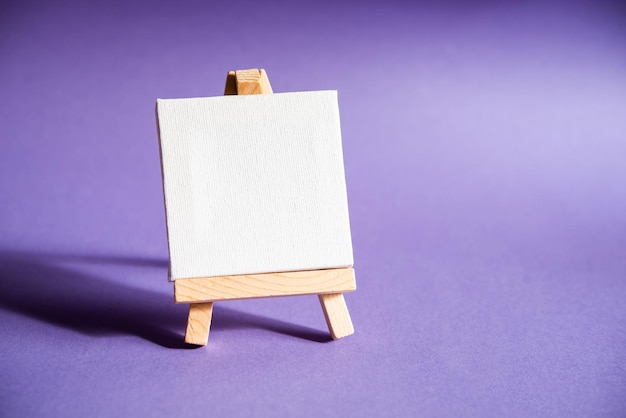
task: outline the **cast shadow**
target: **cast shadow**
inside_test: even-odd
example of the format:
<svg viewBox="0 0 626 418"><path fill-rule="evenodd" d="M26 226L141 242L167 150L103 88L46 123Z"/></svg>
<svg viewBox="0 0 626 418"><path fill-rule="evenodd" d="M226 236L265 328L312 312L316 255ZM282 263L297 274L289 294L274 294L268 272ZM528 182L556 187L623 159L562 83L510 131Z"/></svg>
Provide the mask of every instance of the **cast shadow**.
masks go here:
<svg viewBox="0 0 626 418"><path fill-rule="evenodd" d="M329 333L315 329L275 319L240 311L224 306L227 302L215 304L211 328L211 332L215 331L220 332L223 330L236 329L261 329L272 332L320 343L324 343L333 341Z"/></svg>
<svg viewBox="0 0 626 418"><path fill-rule="evenodd" d="M20 253L0 253L0 308L7 309L37 320L96 337L103 337L117 335L135 335L159 345L170 348L183 348L181 335L174 330L184 330L185 319L183 310L174 306L172 297L157 292L146 290L115 282L57 265L60 262L76 261L73 256L61 256L57 259L52 254ZM137 263L142 266L142 260ZM116 259L108 262L115 263Z"/></svg>
<svg viewBox="0 0 626 418"><path fill-rule="evenodd" d="M168 264L167 259L152 257L144 257L128 255L127 256L115 255L89 254L74 254L47 252L36 252L20 253L0 250L0 260L11 258L28 262L36 262L42 264L56 264L60 263L85 264L115 265L126 266L144 267L167 268Z"/></svg>
<svg viewBox="0 0 626 418"><path fill-rule="evenodd" d="M134 335L167 348L198 348L184 343L183 336L186 325L186 306L175 306L172 295L139 288L59 266L59 262L76 262L132 265L151 267L167 267L167 262L163 260L121 257L81 256L34 253L6 253L0 253L0 308L19 313L30 318L95 337L108 337L118 335ZM327 333L294 324L235 310L218 304L215 308L211 330L217 332L233 329L256 328L317 342L329 341L331 337Z"/></svg>

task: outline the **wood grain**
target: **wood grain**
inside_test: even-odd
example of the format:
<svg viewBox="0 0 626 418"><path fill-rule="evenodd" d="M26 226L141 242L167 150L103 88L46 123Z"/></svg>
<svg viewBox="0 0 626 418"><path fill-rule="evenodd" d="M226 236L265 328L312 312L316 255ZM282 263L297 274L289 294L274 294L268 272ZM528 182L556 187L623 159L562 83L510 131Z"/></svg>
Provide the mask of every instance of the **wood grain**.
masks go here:
<svg viewBox="0 0 626 418"><path fill-rule="evenodd" d="M245 298L267 297L348 292L356 289L356 285L354 269L350 268L333 269L244 275L240 275L200 278L180 279L174 281L175 303L192 303Z"/></svg>
<svg viewBox="0 0 626 418"><path fill-rule="evenodd" d="M238 95L261 94L272 94L273 92L266 73L264 69L250 69L246 70L239 70L235 71L236 87Z"/></svg>
<svg viewBox="0 0 626 418"><path fill-rule="evenodd" d="M185 342L189 344L205 346L208 342L209 332L213 308L213 303L209 302L210 303L205 303L191 304L189 308L188 319L185 337Z"/></svg>
<svg viewBox="0 0 626 418"><path fill-rule="evenodd" d="M353 334L354 330L350 315L346 305L344 297L342 293L338 293L334 294L320 294L319 298L329 330L333 339L338 339Z"/></svg>

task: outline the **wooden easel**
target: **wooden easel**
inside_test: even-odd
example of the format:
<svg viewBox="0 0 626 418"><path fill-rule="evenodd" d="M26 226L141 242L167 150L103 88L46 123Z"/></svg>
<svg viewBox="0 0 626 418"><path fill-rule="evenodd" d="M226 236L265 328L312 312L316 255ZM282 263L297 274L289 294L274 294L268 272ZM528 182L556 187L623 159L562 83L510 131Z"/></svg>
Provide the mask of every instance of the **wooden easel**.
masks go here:
<svg viewBox="0 0 626 418"><path fill-rule="evenodd" d="M355 333L343 295L344 292L354 291L356 287L354 268L338 268L334 269L212 277L181 279L174 281L175 303L190 303L185 339L188 344L207 345L214 301L224 300L297 295L317 294L332 338L337 339ZM225 95L273 94L266 72L262 69L229 71L226 82Z"/></svg>

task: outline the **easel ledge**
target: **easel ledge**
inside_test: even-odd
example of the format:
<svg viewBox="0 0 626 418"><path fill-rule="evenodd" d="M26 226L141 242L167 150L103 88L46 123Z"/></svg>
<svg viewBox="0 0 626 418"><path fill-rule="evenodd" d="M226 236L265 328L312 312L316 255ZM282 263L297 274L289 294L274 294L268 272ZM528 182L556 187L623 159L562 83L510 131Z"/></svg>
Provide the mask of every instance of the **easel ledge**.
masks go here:
<svg viewBox="0 0 626 418"><path fill-rule="evenodd" d="M299 295L342 293L356 290L355 272L353 268L332 269L259 274L225 276L174 280L175 298L175 303L195 303L237 299Z"/></svg>
<svg viewBox="0 0 626 418"><path fill-rule="evenodd" d="M214 301L253 298L317 294L332 338L336 339L353 334L354 328L342 293L356 290L355 272L353 268L335 268L319 270L210 277L178 279L174 281L175 303L190 303L185 340L188 344L207 345ZM273 92L265 70L252 69L248 70L229 71L226 82L225 95L262 94L269 94Z"/></svg>

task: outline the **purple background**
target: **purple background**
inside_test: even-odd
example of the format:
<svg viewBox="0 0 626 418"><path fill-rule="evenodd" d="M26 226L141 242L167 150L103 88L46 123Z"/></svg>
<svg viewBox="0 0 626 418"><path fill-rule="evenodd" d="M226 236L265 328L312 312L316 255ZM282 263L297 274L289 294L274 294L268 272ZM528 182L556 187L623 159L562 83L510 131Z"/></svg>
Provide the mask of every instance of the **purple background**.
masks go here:
<svg viewBox="0 0 626 418"><path fill-rule="evenodd" d="M296 416L626 416L626 8L621 2L401 2L354 2L150 2L146 1L2 2L0 13L0 416ZM195 350L182 347L187 306L173 304L172 286L167 281L167 248L154 111L155 98L221 95L227 70L266 67L275 92L337 88L339 92L358 291L346 296L357 334L331 343L315 296L217 303L209 345Z"/></svg>

